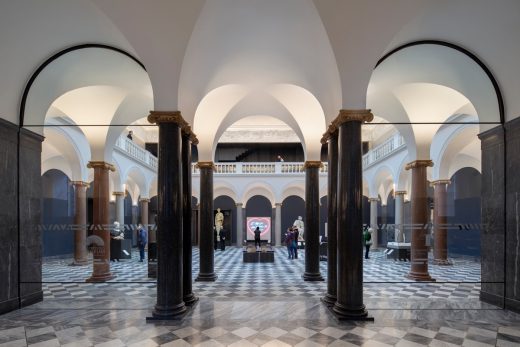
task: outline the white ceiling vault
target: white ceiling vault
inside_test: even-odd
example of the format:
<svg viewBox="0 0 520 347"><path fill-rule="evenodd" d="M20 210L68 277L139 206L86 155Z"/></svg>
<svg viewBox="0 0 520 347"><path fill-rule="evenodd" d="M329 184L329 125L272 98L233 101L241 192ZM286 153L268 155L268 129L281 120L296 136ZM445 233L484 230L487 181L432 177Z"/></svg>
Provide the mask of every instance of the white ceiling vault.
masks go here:
<svg viewBox="0 0 520 347"><path fill-rule="evenodd" d="M430 158L456 160L476 166L475 134L486 129L486 125L449 131L461 138L450 145L432 148L443 133L441 123L454 119L495 123L501 117L494 87L482 67L461 51L439 45L421 45L405 48L389 56L375 69L376 64L384 55L402 44L424 40L439 40L464 48L480 59L494 76L503 96L506 121L520 116L520 68L520 47L517 36L520 31L520 2L513 0L438 0L156 0L152 2L139 0L45 0L1 1L0 23L0 118L19 124L20 101L27 83L41 64L56 53L71 47L89 43L106 45L125 51L143 64L145 69L127 56L111 50L89 49L72 51L51 62L37 76L27 96L24 125L43 134L42 125L60 117L76 127L90 147L81 160L111 160L112 149L117 137L132 123L139 137L154 139L156 127L139 128L149 111L180 111L199 137L199 160L213 160L217 142L236 140L236 133L250 127L246 136L264 139L279 136L302 143L307 161L319 159L322 134L341 109L372 109L379 125L364 127L363 137L376 145L397 130L403 135L408 149L407 160ZM63 134L50 145L45 155L57 159ZM456 166L444 165L433 174L442 176L453 172ZM86 174L73 165L66 169L70 175L82 177ZM72 147L65 150L61 157L74 158ZM396 122L427 123L435 122L440 124L387 124ZM399 181L400 171L396 171L394 180Z"/></svg>

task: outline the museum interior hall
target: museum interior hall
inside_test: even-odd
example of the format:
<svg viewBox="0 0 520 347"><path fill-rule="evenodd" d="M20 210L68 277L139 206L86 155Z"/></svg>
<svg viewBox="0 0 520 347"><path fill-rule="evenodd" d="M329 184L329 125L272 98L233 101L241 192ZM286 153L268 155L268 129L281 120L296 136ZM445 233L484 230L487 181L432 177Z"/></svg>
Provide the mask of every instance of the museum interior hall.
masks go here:
<svg viewBox="0 0 520 347"><path fill-rule="evenodd" d="M520 346L520 142L520 1L514 0L46 0L0 0L0 324L0 346L337 346Z"/></svg>

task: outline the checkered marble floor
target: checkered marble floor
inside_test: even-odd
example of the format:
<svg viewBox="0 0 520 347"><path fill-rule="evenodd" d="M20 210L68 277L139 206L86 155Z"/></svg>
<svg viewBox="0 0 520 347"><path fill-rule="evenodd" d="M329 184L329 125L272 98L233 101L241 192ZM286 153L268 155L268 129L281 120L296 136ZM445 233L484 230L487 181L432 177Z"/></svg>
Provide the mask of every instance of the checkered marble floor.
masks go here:
<svg viewBox="0 0 520 347"><path fill-rule="evenodd" d="M193 289L197 296L224 299L237 299L265 297L282 300L297 297L308 297L321 298L326 291L326 282L305 282L300 278L304 271L304 250L299 250L299 259L291 260L287 258L285 248L276 248L275 263L243 263L241 249L229 247L224 251L215 251L215 271L219 278L214 282L194 282ZM366 299L431 299L464 300L478 303L480 274L480 264L471 260L455 259L453 266L444 266L430 265L430 273L439 283L417 283L406 279L405 276L409 270L409 263L386 260L382 252L371 252L371 258L364 262L364 286ZM111 270L117 277L109 282L96 284L84 283L85 278L89 277L92 267L88 266L78 267L68 266L70 259L44 261L43 269L43 286L45 298L69 298L84 299L104 296L155 297L155 280L147 277L147 264L138 262L137 252L133 252L133 258L111 263ZM199 257L198 248L193 248L193 279L197 276L199 268ZM321 274L325 279L327 272L327 263L322 261L320 265Z"/></svg>
<svg viewBox="0 0 520 347"><path fill-rule="evenodd" d="M456 260L452 267L430 266L430 273L441 283L414 283L404 279L410 264L386 260L382 252L371 252L371 259L364 262L364 281L365 303L375 322L338 322L320 300L326 290L326 282L304 282L301 278L304 268L304 251L297 260L288 260L284 248L276 249L275 264L243 264L241 258L241 250L233 248L215 252L215 271L219 277L215 282L194 282L193 289L199 300L181 320L146 322L155 304L155 280L147 279L147 263L139 263L136 258L110 264L117 277L110 282L95 284L83 283L91 271L91 266L79 267L68 266L69 260L49 260L44 263L43 272L44 301L34 305L0 316L0 346L103 346L245 346L281 347L286 346L447 346L520 346L520 315L481 303L478 299L480 264L467 260ZM193 278L198 274L198 249L193 248ZM326 262L320 262L321 274L326 276Z"/></svg>

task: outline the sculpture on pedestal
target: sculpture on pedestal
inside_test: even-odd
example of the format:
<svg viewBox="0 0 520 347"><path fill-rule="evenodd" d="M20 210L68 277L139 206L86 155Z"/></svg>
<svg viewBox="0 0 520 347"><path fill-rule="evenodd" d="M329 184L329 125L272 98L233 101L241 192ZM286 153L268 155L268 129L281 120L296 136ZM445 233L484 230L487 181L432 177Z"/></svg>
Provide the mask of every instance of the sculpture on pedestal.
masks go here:
<svg viewBox="0 0 520 347"><path fill-rule="evenodd" d="M303 241L304 239L304 223L302 219L302 216L298 216L298 219L294 221L293 226L297 228L298 232L299 232L298 241Z"/></svg>

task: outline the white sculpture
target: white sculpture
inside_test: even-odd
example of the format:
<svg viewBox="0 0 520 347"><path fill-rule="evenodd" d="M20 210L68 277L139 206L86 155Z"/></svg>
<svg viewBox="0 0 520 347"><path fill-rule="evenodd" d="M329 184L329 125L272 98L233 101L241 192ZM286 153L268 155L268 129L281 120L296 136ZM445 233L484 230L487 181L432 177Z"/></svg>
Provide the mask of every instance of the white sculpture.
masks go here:
<svg viewBox="0 0 520 347"><path fill-rule="evenodd" d="M220 241L220 230L222 230L223 229L224 215L221 211L220 208L217 208L217 212L215 215L215 228L217 235L217 241Z"/></svg>
<svg viewBox="0 0 520 347"><path fill-rule="evenodd" d="M298 216L298 219L294 221L293 226L294 226L298 229L299 235L298 239L299 241L303 241L304 239L304 223L302 219L302 216Z"/></svg>

